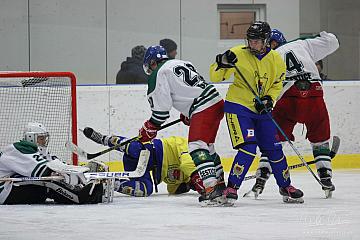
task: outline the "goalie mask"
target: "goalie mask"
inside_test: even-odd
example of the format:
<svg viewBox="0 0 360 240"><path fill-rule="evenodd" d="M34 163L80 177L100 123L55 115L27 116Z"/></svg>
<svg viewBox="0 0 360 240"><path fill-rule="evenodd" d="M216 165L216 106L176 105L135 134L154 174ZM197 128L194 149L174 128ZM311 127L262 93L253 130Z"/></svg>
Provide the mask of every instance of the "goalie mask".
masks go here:
<svg viewBox="0 0 360 240"><path fill-rule="evenodd" d="M32 123L28 123L25 129L24 134L24 140L31 142L35 144L39 147L47 147L49 142L49 134L43 124L34 122L30 122Z"/></svg>
<svg viewBox="0 0 360 240"><path fill-rule="evenodd" d="M153 65L156 63L156 64L166 59L168 59L168 56L165 49L162 46L158 45L156 46L152 46L148 48L145 54L143 62L143 68L146 74L149 75L151 74L153 70L151 67Z"/></svg>

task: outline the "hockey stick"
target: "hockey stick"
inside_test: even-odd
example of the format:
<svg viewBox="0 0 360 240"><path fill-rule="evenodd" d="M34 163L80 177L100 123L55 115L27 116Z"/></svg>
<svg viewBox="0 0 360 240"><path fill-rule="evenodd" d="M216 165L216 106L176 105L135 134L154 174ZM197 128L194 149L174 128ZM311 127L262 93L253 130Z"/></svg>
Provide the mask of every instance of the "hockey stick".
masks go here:
<svg viewBox="0 0 360 240"><path fill-rule="evenodd" d="M326 189L330 189L332 187L326 186L325 186L315 174L306 162L305 160L298 150L289 139L285 133L279 125L272 116L270 112L265 107L264 109L269 118L270 118L280 132L284 137L304 165L313 176L316 180L322 187ZM238 67L235 64L233 65L237 72L241 77L242 78L249 89L253 94L255 98L255 100L262 104L262 102L259 96L258 96L245 77L240 71Z"/></svg>
<svg viewBox="0 0 360 240"><path fill-rule="evenodd" d="M0 182L3 181L19 182L26 181L41 181L58 180L62 180L65 178L62 176L47 176L43 177L14 177L0 178Z"/></svg>
<svg viewBox="0 0 360 240"><path fill-rule="evenodd" d="M133 141L139 140L139 136L137 136L115 145L109 148L96 153L88 153L76 145L71 142L67 141L65 145L67 149L81 157L86 158L84 159L90 160L97 157L107 153L118 148L127 144ZM178 119L169 123L162 126L161 126L159 130L161 130L178 123L182 120Z"/></svg>
<svg viewBox="0 0 360 240"><path fill-rule="evenodd" d="M336 155L338 151L340 142L340 138L337 136L333 136L333 140L332 147L330 151L330 156L332 160ZM305 166L305 164L304 163L300 163L298 164L292 165L287 168L290 170L298 168ZM245 181L257 178L256 177L256 174L248 176L247 175L244 179L244 181ZM317 161L313 160L306 163L309 165L316 163L316 162Z"/></svg>
<svg viewBox="0 0 360 240"><path fill-rule="evenodd" d="M333 136L332 146L329 155L332 160L336 155L338 151L340 144L340 138L337 136ZM289 166L288 169L290 170L298 168L305 166L304 163L300 163L298 164ZM251 175L244 178L244 181L254 179L256 178L256 174L252 175ZM251 189L243 195L243 197L247 197L249 195L253 192L252 189ZM309 165L316 163L316 160L313 160L306 163Z"/></svg>

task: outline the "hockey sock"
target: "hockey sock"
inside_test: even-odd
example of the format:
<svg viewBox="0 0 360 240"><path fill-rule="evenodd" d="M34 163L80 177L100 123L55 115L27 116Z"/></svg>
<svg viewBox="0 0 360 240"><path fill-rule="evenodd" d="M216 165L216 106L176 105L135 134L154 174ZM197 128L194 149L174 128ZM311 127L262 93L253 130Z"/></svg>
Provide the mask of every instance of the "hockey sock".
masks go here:
<svg viewBox="0 0 360 240"><path fill-rule="evenodd" d="M209 151L204 149L199 149L192 151L190 154L193 160L196 167L205 187L206 188L215 186L217 181L216 178L216 173L213 159L210 155Z"/></svg>
<svg viewBox="0 0 360 240"><path fill-rule="evenodd" d="M291 182L290 177L290 175L285 155L283 154L282 150L275 150L273 151L266 151L266 155L268 156L271 167L278 186L281 187L285 187L289 186Z"/></svg>
<svg viewBox="0 0 360 240"><path fill-rule="evenodd" d="M216 174L216 178L221 181L224 181L224 176L223 165L222 167L220 156L216 153L215 153L210 156L213 158Z"/></svg>
<svg viewBox="0 0 360 240"><path fill-rule="evenodd" d="M237 188L239 188L242 182L252 163L255 157L256 153L256 145L252 144L248 144L241 147L238 151L237 155L236 155L231 168L228 180L230 184L231 181L232 187Z"/></svg>

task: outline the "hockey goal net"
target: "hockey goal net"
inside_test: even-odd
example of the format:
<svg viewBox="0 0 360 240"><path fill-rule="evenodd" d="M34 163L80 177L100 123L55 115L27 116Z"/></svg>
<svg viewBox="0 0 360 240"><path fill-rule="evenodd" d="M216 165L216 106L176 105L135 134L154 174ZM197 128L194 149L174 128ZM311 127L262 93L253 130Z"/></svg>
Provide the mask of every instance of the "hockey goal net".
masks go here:
<svg viewBox="0 0 360 240"><path fill-rule="evenodd" d="M43 123L50 135L50 140L48 148L51 153L57 156L62 160L77 165L77 157L66 150L65 145L66 141L71 141L77 144L76 86L76 79L74 74L69 72L0 72L0 97L1 101L0 110L0 149L5 146L13 143L22 139L25 126L29 122L36 122Z"/></svg>

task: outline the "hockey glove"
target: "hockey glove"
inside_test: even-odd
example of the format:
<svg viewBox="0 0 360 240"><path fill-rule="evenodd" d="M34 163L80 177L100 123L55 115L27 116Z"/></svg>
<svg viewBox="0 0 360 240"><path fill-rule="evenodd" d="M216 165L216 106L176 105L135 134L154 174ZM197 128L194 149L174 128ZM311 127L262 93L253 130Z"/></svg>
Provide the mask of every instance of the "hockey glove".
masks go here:
<svg viewBox="0 0 360 240"><path fill-rule="evenodd" d="M216 63L218 64L218 68L216 69L223 68L232 68L238 60L237 59L236 55L232 51L228 50L226 52L222 54L218 54L216 57Z"/></svg>
<svg viewBox="0 0 360 240"><path fill-rule="evenodd" d="M185 125L190 126L190 119L181 113L180 115L180 119Z"/></svg>
<svg viewBox="0 0 360 240"><path fill-rule="evenodd" d="M142 142L146 142L150 141L154 138L155 138L160 127L159 127L154 124L149 120L147 120L143 125L141 129L139 131L139 135L140 139L138 139Z"/></svg>
<svg viewBox="0 0 360 240"><path fill-rule="evenodd" d="M256 99L254 99L255 103L255 108L260 114L264 114L271 111L273 108L273 101L271 97L267 95L260 98L261 102L260 102Z"/></svg>
<svg viewBox="0 0 360 240"><path fill-rule="evenodd" d="M64 178L64 182L72 186L74 186L80 184L86 184L87 182L86 177L85 179L84 173L80 172L68 172L64 173L61 173L61 174Z"/></svg>
<svg viewBox="0 0 360 240"><path fill-rule="evenodd" d="M190 181L190 186L192 190L196 191L200 194L203 194L205 192L205 188L203 184L203 182L197 171L196 171L192 173Z"/></svg>

